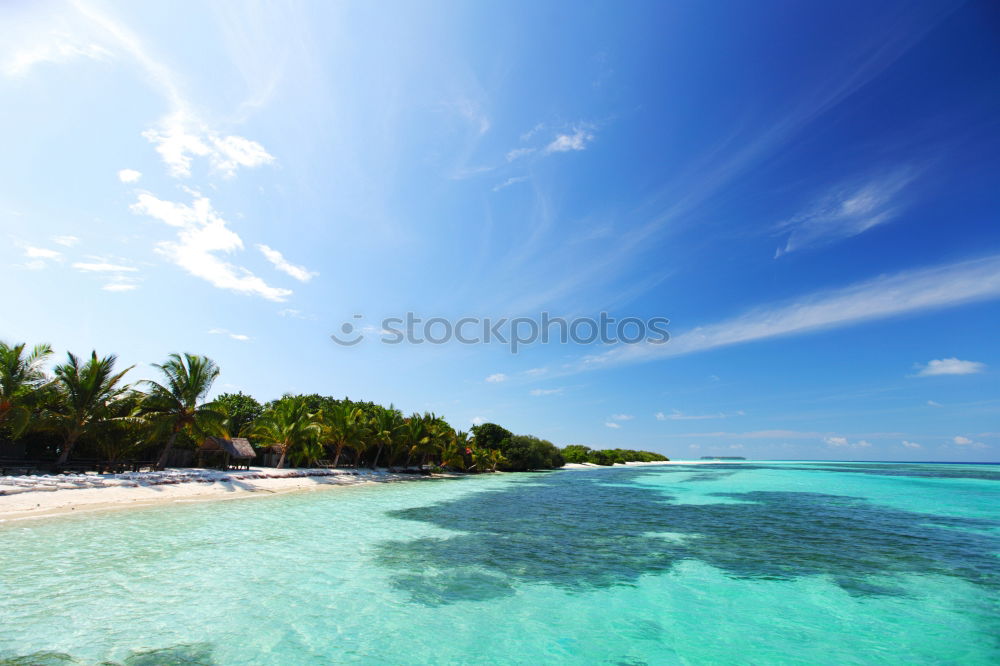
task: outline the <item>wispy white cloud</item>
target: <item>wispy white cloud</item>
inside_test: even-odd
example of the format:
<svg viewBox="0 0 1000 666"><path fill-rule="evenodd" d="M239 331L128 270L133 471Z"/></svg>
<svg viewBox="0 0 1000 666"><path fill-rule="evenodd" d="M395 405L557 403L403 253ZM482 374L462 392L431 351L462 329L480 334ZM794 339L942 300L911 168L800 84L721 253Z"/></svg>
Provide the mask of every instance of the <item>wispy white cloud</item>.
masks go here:
<svg viewBox="0 0 1000 666"><path fill-rule="evenodd" d="M563 374L631 363L646 362L755 341L857 324L863 322L992 299L1000 297L1000 254L986 258L899 273L859 283L843 288L813 294L789 303L763 306L746 314L715 324L703 326L674 336L669 342L660 344L644 342L630 345L620 344L603 353L584 357L581 361L563 366Z"/></svg>
<svg viewBox="0 0 1000 666"><path fill-rule="evenodd" d="M228 223L214 210L208 198L194 193L194 199L191 205L159 199L148 193L141 193L130 209L135 213L145 215L161 221L177 229L177 240L158 242L157 252L189 273L207 281L216 287L280 302L292 294L292 290L271 286L245 268L225 261L219 257L218 253L230 254L244 247L241 238L228 227Z"/></svg>
<svg viewBox="0 0 1000 666"><path fill-rule="evenodd" d="M484 380L489 383L500 383L506 381L507 375L503 373L496 373L490 375Z"/></svg>
<svg viewBox="0 0 1000 666"><path fill-rule="evenodd" d="M537 149L532 147L523 147L510 150L506 155L506 161L511 162L536 152Z"/></svg>
<svg viewBox="0 0 1000 666"><path fill-rule="evenodd" d="M544 123L538 123L527 131L523 133L520 137L521 141L527 141L543 130L545 127Z"/></svg>
<svg viewBox="0 0 1000 666"><path fill-rule="evenodd" d="M250 340L250 336L244 334L234 333L222 328L215 328L208 331L209 334L216 335L223 335L235 340L243 342Z"/></svg>
<svg viewBox="0 0 1000 666"><path fill-rule="evenodd" d="M524 182L528 180L528 176L521 176L517 177L512 177L498 184L492 188L494 192L496 192L518 183Z"/></svg>
<svg viewBox="0 0 1000 666"><path fill-rule="evenodd" d="M21 243L17 243L23 251L23 256L28 260L17 266L28 270L42 270L47 268L54 263L62 262L63 257L61 252L47 248L33 246Z"/></svg>
<svg viewBox="0 0 1000 666"><path fill-rule="evenodd" d="M305 320L311 320L316 318L312 315L306 314L300 310L291 308L285 308L278 311L278 314L283 317Z"/></svg>
<svg viewBox="0 0 1000 666"><path fill-rule="evenodd" d="M77 262L72 265L75 269L86 272L120 273L123 272L135 272L139 270L131 266L120 265L103 262Z"/></svg>
<svg viewBox="0 0 1000 666"><path fill-rule="evenodd" d="M88 35L76 35L60 30L51 30L45 33L33 35L33 43L14 44L10 50L5 53L0 61L0 72L9 77L24 77L36 66L43 63L58 64L81 58L93 60L108 60L112 54L108 49L96 43L88 42Z"/></svg>
<svg viewBox="0 0 1000 666"><path fill-rule="evenodd" d="M100 289L112 292L121 292L132 291L138 288L139 280L135 275L139 269L133 266L111 263L101 259L93 261L72 263L72 268L85 273L96 273L108 280Z"/></svg>
<svg viewBox="0 0 1000 666"><path fill-rule="evenodd" d="M942 404L937 402L933 400L928 400L926 404L931 407L939 408L944 406Z"/></svg>
<svg viewBox="0 0 1000 666"><path fill-rule="evenodd" d="M70 235L64 235L62 236L56 236L52 238L52 241L57 244L66 247L72 247L78 244L81 241L78 237Z"/></svg>
<svg viewBox="0 0 1000 666"><path fill-rule="evenodd" d="M471 423L474 425L480 425L486 422L484 418L480 416L475 416L471 419Z"/></svg>
<svg viewBox="0 0 1000 666"><path fill-rule="evenodd" d="M24 246L24 256L30 259L58 260L62 258L62 254L58 251L46 248L42 248L33 246Z"/></svg>
<svg viewBox="0 0 1000 666"><path fill-rule="evenodd" d="M264 244L258 244L256 248L274 265L276 269L287 274L297 280L303 282L307 282L319 274L317 272L311 271L302 266L295 265L287 261L280 251L275 250Z"/></svg>
<svg viewBox="0 0 1000 666"><path fill-rule="evenodd" d="M903 440L901 443L903 447L911 449L918 449L922 448L922 445L918 443L906 440Z"/></svg>
<svg viewBox="0 0 1000 666"><path fill-rule="evenodd" d="M194 110L195 106L185 97L173 71L156 58L135 32L109 14L79 0L75 0L72 5L87 22L80 32L98 34L104 45L115 52L128 55L145 74L149 83L162 93L168 104L168 111L154 127L144 132L143 136L154 145L173 177L186 177L191 175L192 158L197 157L206 158L213 170L230 178L239 167L254 167L273 162L273 158L261 144L237 135L224 134L209 126Z"/></svg>
<svg viewBox="0 0 1000 666"><path fill-rule="evenodd" d="M942 359L932 360L922 367L916 376L924 377L929 376L952 375L965 375L981 373L986 369L986 364L979 362L963 360L953 357Z"/></svg>
<svg viewBox="0 0 1000 666"><path fill-rule="evenodd" d="M555 395L563 393L564 389L562 388L554 388L552 389L533 389L529 392L531 396L542 396Z"/></svg>
<svg viewBox="0 0 1000 666"><path fill-rule="evenodd" d="M613 414L611 417L612 420L617 421L629 421L635 419L634 415L621 413L619 414Z"/></svg>
<svg viewBox="0 0 1000 666"><path fill-rule="evenodd" d="M871 447L871 443L863 439L852 442L848 440L848 438L840 436L831 436L823 438L823 442L830 446L841 448L867 448Z"/></svg>
<svg viewBox="0 0 1000 666"><path fill-rule="evenodd" d="M477 102L471 99L463 98L454 103L452 106L458 113L474 127L479 135L487 133L491 127L491 122L489 117L482 109L481 105Z"/></svg>
<svg viewBox="0 0 1000 666"><path fill-rule="evenodd" d="M705 414L686 414L678 410L674 409L669 415L661 411L656 413L656 419L661 421L668 420L695 420L724 419L733 416L741 416L745 414L742 410L731 413L727 413L721 412Z"/></svg>
<svg viewBox="0 0 1000 666"><path fill-rule="evenodd" d="M776 257L808 247L823 244L858 235L874 227L890 221L899 215L903 207L899 195L916 177L917 171L906 166L868 179L861 183L844 184L825 194L817 201L813 202L802 212L778 225L779 232L790 234L785 245L777 250Z"/></svg>
<svg viewBox="0 0 1000 666"><path fill-rule="evenodd" d="M609 428L614 429L620 429L621 425L618 423L611 421L607 421L604 425Z"/></svg>
<svg viewBox="0 0 1000 666"><path fill-rule="evenodd" d="M139 181L142 175L139 171L132 169L121 169L117 174L120 181L124 183L134 183Z"/></svg>
<svg viewBox="0 0 1000 666"><path fill-rule="evenodd" d="M982 442L974 440L964 436L956 436L951 439L954 444L959 446L980 449L988 448L986 444Z"/></svg>
<svg viewBox="0 0 1000 666"><path fill-rule="evenodd" d="M111 282L107 283L100 288L103 290L113 292L123 292L132 291L138 288L138 285L133 281L118 279L116 279Z"/></svg>
<svg viewBox="0 0 1000 666"><path fill-rule="evenodd" d="M213 170L227 177L233 177L240 166L250 168L272 163L274 159L261 144L237 135L222 135L211 129L187 109L178 109L164 117L155 127L143 132L143 137L152 143L174 177L187 177L191 175L191 165L194 157L205 157Z"/></svg>
<svg viewBox="0 0 1000 666"><path fill-rule="evenodd" d="M594 136L588 126L578 126L570 133L565 133L557 135L545 148L546 153L577 151L583 151L594 138Z"/></svg>

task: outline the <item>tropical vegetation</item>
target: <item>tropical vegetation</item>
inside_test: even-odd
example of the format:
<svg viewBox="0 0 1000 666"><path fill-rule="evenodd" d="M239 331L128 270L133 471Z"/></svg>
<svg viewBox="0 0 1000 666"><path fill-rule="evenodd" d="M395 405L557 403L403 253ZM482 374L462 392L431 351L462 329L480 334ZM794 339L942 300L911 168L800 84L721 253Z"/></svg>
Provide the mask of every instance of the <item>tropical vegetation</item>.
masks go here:
<svg viewBox="0 0 1000 666"><path fill-rule="evenodd" d="M636 460L666 460L659 454L621 449L598 451L576 445L560 450L554 443L531 435L516 434L495 423L481 423L466 431L454 429L444 417L430 412L405 414L395 407L314 394L286 396L264 403L239 391L209 398L221 369L209 358L192 354L170 354L164 362L153 366L158 377L127 385L125 378L132 368L118 369L115 355L79 357L71 353L47 375L43 367L53 354L50 346L0 343L0 456L55 461L56 466L71 464L76 460L143 461L159 467L191 464L193 451L206 437L247 438L258 454L258 462L278 467L295 466L407 467L469 473L545 470L562 467L566 462L592 462L603 465Z"/></svg>
<svg viewBox="0 0 1000 666"><path fill-rule="evenodd" d="M595 450L582 445L570 445L562 448L562 455L567 463L588 463L606 466L630 462L657 462L670 460L666 456L653 452L624 449L611 449Z"/></svg>

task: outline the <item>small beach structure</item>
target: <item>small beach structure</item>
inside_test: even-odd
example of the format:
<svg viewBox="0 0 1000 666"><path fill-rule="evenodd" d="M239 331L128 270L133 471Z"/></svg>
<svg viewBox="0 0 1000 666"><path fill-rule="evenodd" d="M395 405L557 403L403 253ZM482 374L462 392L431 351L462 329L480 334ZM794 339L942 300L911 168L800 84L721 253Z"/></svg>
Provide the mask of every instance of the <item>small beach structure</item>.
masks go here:
<svg viewBox="0 0 1000 666"><path fill-rule="evenodd" d="M198 466L211 466L226 469L232 467L249 469L250 463L257 455L247 438L235 438L229 439L217 437L207 437L198 448L197 454Z"/></svg>

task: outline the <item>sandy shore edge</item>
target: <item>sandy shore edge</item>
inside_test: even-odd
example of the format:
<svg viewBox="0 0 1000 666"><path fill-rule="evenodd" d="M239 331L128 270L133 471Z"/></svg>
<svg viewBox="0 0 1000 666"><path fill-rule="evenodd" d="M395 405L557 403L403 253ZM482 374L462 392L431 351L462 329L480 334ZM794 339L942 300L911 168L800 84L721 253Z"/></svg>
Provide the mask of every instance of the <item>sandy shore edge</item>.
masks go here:
<svg viewBox="0 0 1000 666"><path fill-rule="evenodd" d="M177 503L231 500L295 492L310 492L390 482L424 480L425 476L393 474L365 474L355 475L345 471L319 476L314 474L316 470L292 470L283 470L289 475L276 478L241 478L241 473L231 473L228 480L199 480L155 484L90 488L58 488L26 491L8 495L0 494L0 524L27 520ZM685 465L715 464L722 461L697 461L638 462L611 466L572 463L560 468L566 470L609 469L638 466ZM257 473L275 474L275 470L254 469L244 476L253 476ZM11 486L0 486L1 491Z"/></svg>
<svg viewBox="0 0 1000 666"><path fill-rule="evenodd" d="M401 481L415 481L430 478L416 475L362 475L337 474L326 476L287 476L276 478L262 478L221 480L208 482L194 481L168 484L44 490L34 490L12 495L0 495L0 523L159 505L163 504L241 499L296 492L326 491L332 489Z"/></svg>

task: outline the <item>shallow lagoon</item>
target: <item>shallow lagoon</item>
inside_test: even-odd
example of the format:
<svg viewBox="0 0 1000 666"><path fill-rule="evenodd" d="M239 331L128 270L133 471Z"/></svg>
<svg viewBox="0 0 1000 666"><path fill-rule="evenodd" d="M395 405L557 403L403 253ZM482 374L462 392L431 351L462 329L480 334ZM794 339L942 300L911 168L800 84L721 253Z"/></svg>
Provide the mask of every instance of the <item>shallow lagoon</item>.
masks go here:
<svg viewBox="0 0 1000 666"><path fill-rule="evenodd" d="M195 503L0 525L0 661L43 652L65 654L80 662L249 664L254 663L753 663L998 663L1000 647L1000 466L785 462L632 468L503 475L349 488L213 503Z"/></svg>

